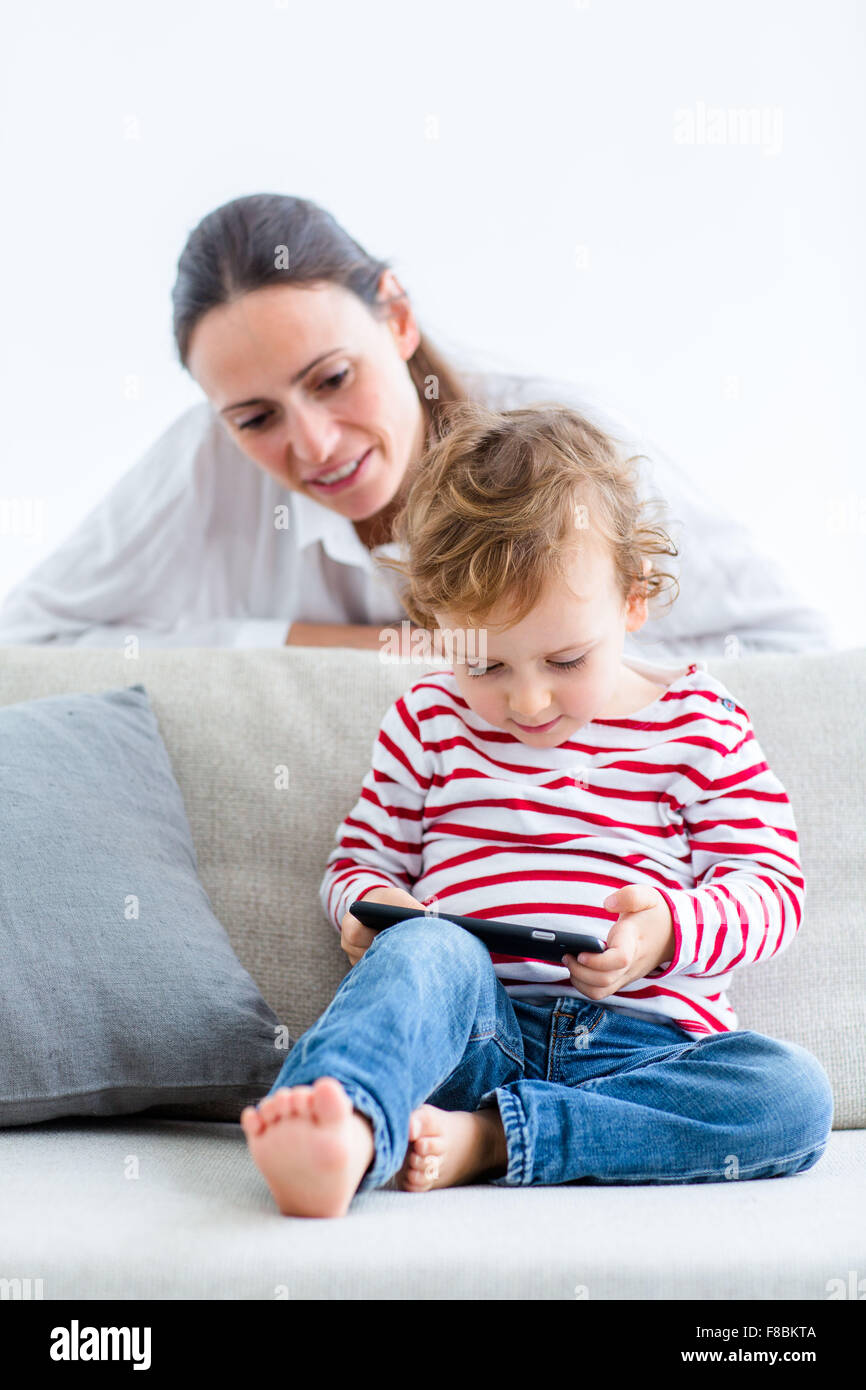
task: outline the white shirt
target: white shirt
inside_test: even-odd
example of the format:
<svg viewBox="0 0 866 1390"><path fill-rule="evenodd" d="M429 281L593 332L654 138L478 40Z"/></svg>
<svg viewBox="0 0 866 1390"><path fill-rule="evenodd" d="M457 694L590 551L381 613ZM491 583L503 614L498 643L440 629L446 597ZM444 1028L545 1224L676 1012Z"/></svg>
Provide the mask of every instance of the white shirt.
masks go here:
<svg viewBox="0 0 866 1390"><path fill-rule="evenodd" d="M0 606L0 644L55 643L59 645L120 646L131 633L145 646L281 646L293 621L386 625L407 617L396 591L397 576L375 571L373 553L360 540L350 520L298 492L286 489L242 453L209 401L184 411L62 544L9 593ZM574 384L464 368L461 374L472 396L498 410L542 400L565 402L630 444L631 451L652 455L641 464L642 495L661 494L677 523L667 527L681 553L665 563L680 577L680 595L670 611L626 638L625 653L658 657L737 655L739 650L826 650L833 646L827 617L807 604L774 562L762 555L747 528L718 510L677 465L639 441L628 426L584 401ZM380 551L395 556L398 548L391 542Z"/></svg>

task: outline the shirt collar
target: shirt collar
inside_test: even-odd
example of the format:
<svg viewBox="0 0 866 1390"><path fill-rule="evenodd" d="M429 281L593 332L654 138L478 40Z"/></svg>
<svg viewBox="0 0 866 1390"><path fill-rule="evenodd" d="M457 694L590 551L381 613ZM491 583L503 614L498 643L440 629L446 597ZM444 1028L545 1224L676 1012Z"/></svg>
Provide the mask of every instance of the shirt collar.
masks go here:
<svg viewBox="0 0 866 1390"><path fill-rule="evenodd" d="M397 559L401 547L395 542L388 542L370 551L359 538L351 520L319 504L302 493L294 493L293 498L296 533L300 549L320 542L327 555L337 562L363 568L370 573L374 572L374 554L380 554Z"/></svg>

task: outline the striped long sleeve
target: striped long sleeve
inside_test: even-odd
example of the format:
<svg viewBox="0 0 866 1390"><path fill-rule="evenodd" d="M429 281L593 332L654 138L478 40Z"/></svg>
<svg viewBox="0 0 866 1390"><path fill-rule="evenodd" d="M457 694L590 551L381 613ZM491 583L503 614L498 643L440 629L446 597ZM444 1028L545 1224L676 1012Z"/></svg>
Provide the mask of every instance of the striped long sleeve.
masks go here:
<svg viewBox="0 0 866 1390"><path fill-rule="evenodd" d="M674 957L605 998L605 1005L669 1021L694 1036L737 1028L737 1017L726 995L735 966L769 960L792 941L801 923L806 893L792 808L784 788L766 762L747 713L700 661L672 670L630 661L665 691L658 699L628 714L594 718L552 747L530 746L507 730L487 724L467 703L447 669L424 676L387 710L373 748L371 766L356 804L339 827L319 893L326 911L337 930L352 901L379 886L398 887L437 911L516 922L529 928L574 927L605 939L617 916L603 906L611 891L632 882L653 885L670 907L675 939ZM581 996L565 964L491 952L493 968L509 995L518 998Z"/></svg>
<svg viewBox="0 0 866 1390"><path fill-rule="evenodd" d="M421 828L425 799L431 780L424 770L426 760L418 727L401 696L386 712L373 746L371 767L364 779L358 801L337 829L337 846L330 854L319 891L323 907L337 930L351 903L376 887L396 887L410 893L421 872Z"/></svg>
<svg viewBox="0 0 866 1390"><path fill-rule="evenodd" d="M657 886L671 910L676 941L675 958L653 980L676 975L711 978L725 975L734 967L772 958L792 942L801 924L805 899L805 881L801 869L793 810L784 788L767 763L746 713L728 700L733 709L730 745L719 748L710 773L691 772L696 796L680 809L687 836L696 888L680 889Z"/></svg>

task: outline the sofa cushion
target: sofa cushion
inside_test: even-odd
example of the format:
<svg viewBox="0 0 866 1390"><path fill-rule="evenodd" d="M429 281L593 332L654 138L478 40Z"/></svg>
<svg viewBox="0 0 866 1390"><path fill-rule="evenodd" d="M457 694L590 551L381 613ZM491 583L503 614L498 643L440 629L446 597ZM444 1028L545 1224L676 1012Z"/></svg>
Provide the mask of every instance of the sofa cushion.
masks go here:
<svg viewBox="0 0 866 1390"><path fill-rule="evenodd" d="M777 1178L698 1184L572 1185L512 1188L478 1184L417 1194L389 1187L356 1195L344 1219L318 1220L280 1215L237 1125L128 1119L59 1122L0 1134L2 1274L30 1280L29 1296L56 1299L454 1300L821 1300L864 1296L866 1273L866 1132L835 1133L813 1169ZM52 1219L38 1219L48 1193Z"/></svg>
<svg viewBox="0 0 866 1390"><path fill-rule="evenodd" d="M195 853L182 798L144 688L140 685L91 694L65 693L0 708L0 996L4 1044L0 1056L0 1126L18 1126L66 1115L114 1115L137 1111L236 1120L243 1106L267 1092L286 1053L279 1023L235 953L197 877Z"/></svg>
<svg viewBox="0 0 866 1390"><path fill-rule="evenodd" d="M277 649L157 649L138 656L134 677L146 684L190 818L202 882L242 961L293 1036L299 1036L326 1007L349 964L318 900L319 883L339 823L356 801L382 715L393 700L429 669L419 664L382 662L376 651L292 647ZM725 682L750 715L761 745L792 800L807 888L804 920L796 940L782 956L736 971L729 994L741 1027L802 1044L819 1057L834 1086L836 1128L866 1126L866 1032L861 1023L866 984L866 787L859 771L866 765L866 648L823 654L762 654L706 660L709 671ZM67 689L92 690L129 682L131 662L120 649L4 648L0 662L0 703Z"/></svg>

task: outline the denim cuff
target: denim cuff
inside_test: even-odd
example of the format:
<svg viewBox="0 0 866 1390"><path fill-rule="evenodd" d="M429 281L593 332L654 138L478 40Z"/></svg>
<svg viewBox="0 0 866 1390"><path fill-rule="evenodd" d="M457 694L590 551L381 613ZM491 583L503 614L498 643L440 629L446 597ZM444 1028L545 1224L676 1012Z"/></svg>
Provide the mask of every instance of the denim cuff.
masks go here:
<svg viewBox="0 0 866 1390"><path fill-rule="evenodd" d="M477 1108L488 1108L497 1104L505 1135L508 1159L506 1174L500 1177L488 1180L491 1185L528 1185L531 1178L530 1153L525 1115L519 1098L511 1090L501 1087L485 1093L480 1099Z"/></svg>
<svg viewBox="0 0 866 1390"><path fill-rule="evenodd" d="M354 1108L371 1120L373 1130L374 1153L371 1165L365 1173L356 1191L360 1193L382 1186L397 1171L394 1167L388 1127L383 1110L371 1095L355 1083L339 1079Z"/></svg>

